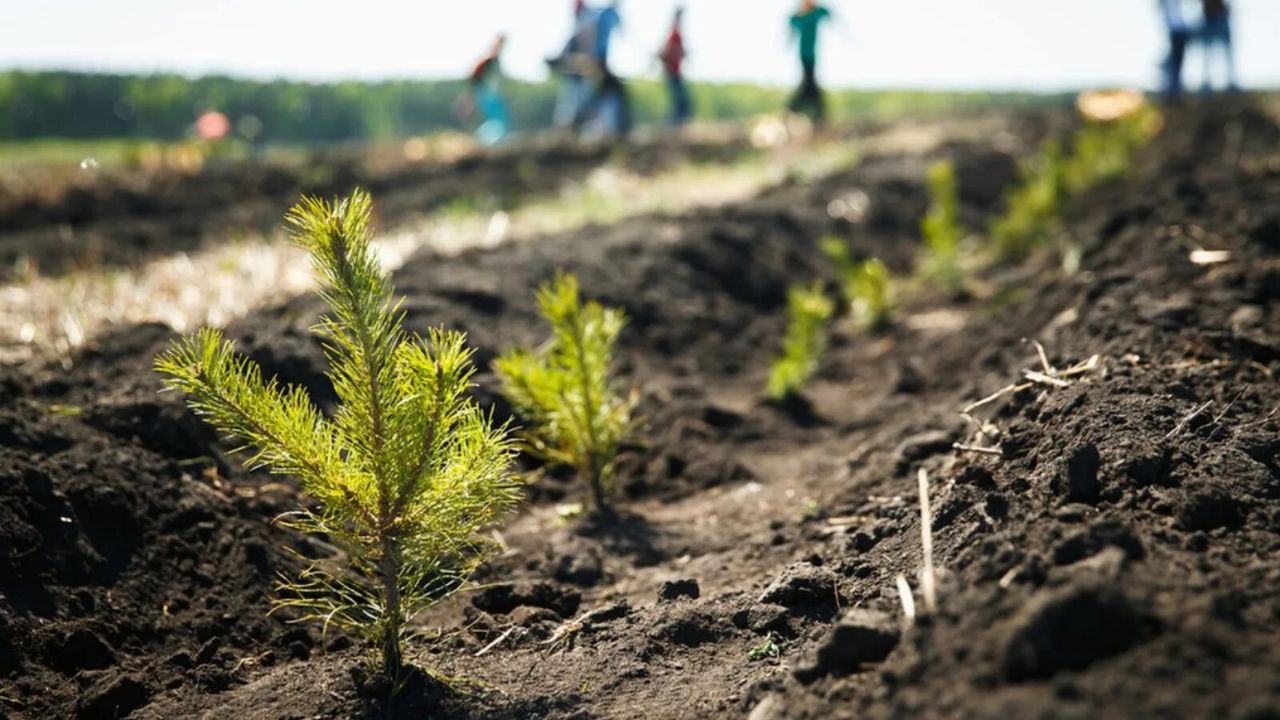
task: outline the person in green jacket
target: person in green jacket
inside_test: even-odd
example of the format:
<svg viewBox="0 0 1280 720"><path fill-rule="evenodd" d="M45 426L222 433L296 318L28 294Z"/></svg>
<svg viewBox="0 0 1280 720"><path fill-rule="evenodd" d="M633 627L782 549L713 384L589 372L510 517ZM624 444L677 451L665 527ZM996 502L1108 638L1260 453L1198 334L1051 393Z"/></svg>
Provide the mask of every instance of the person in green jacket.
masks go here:
<svg viewBox="0 0 1280 720"><path fill-rule="evenodd" d="M816 67L818 34L822 24L831 18L830 10L814 0L802 0L798 11L790 17L790 30L793 41L798 40L800 60L802 69L802 82L788 103L788 109L794 113L808 112L816 124L822 124L825 120L826 111L824 94L817 80Z"/></svg>

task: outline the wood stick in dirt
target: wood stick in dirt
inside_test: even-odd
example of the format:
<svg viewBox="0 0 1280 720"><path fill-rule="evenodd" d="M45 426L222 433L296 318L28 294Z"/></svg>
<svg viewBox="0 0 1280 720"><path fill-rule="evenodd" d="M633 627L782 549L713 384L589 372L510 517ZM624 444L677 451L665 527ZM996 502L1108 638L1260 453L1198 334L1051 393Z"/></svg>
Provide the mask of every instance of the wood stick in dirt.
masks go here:
<svg viewBox="0 0 1280 720"><path fill-rule="evenodd" d="M1002 450L998 448L990 448L959 443L953 443L953 449L964 452L970 452L995 456L1002 457Z"/></svg>
<svg viewBox="0 0 1280 720"><path fill-rule="evenodd" d="M1167 441L1182 431L1189 423L1209 409L1213 405L1213 401L1209 400L1198 407L1180 421L1174 429L1164 436L1163 440Z"/></svg>
<svg viewBox="0 0 1280 720"><path fill-rule="evenodd" d="M921 517L922 553L923 566L921 570L921 588L926 610L930 613L934 613L937 606L931 526L931 512L929 498L928 473L924 468L920 468L917 474Z"/></svg>

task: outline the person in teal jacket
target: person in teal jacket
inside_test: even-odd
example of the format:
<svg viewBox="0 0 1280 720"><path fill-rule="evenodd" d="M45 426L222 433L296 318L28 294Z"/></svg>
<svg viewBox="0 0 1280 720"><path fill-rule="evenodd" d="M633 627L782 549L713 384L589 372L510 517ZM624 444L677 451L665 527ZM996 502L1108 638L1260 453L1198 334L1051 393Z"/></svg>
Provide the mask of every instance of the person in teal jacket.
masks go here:
<svg viewBox="0 0 1280 720"><path fill-rule="evenodd" d="M483 119L474 134L483 145L495 145L505 140L510 128L510 115L501 91L502 72L500 66L500 57L506 41L506 35L498 35L489 53L477 63L468 79L468 90L462 101L459 116L464 118L469 117L478 111Z"/></svg>
<svg viewBox="0 0 1280 720"><path fill-rule="evenodd" d="M808 112L816 124L823 124L826 116L826 106L824 93L817 81L816 67L818 38L820 27L831 18L830 10L814 0L802 0L799 10L790 17L790 30L793 41L798 40L800 61L802 69L802 82L788 103L788 109L794 113Z"/></svg>

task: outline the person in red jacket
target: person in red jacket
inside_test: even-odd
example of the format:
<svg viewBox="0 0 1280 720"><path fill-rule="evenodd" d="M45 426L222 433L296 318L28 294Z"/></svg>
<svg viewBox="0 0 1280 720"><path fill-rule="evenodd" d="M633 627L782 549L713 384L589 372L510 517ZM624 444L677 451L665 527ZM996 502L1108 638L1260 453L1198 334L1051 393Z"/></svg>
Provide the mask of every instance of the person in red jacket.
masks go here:
<svg viewBox="0 0 1280 720"><path fill-rule="evenodd" d="M683 64L686 58L686 52L682 33L683 7L678 7L675 11L669 35L658 57L662 64L671 100L671 125L678 127L687 122L692 116L692 105L683 74Z"/></svg>

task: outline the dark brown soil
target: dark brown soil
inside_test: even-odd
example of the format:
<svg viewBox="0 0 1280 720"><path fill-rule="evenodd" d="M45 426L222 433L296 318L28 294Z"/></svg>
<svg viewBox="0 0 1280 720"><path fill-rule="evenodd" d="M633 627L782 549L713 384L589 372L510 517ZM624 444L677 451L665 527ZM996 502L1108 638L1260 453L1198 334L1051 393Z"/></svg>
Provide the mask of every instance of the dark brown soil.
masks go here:
<svg viewBox="0 0 1280 720"><path fill-rule="evenodd" d="M8 194L0 187L0 281L11 280L24 263L49 276L80 268L133 266L159 254L193 250L236 233L268 233L280 224L280 208L292 205L302 195L336 196L359 185L378 196L380 220L389 225L454 202L472 203L482 208L505 209L527 197L551 194L609 161L646 175L685 162L728 163L753 151L751 145L741 136L728 141L677 141L661 138L629 145L543 143L475 153L450 162L370 162L356 151L344 150L323 151L304 163L270 163L250 161L212 161L195 173L122 171L86 178L48 197Z"/></svg>
<svg viewBox="0 0 1280 720"><path fill-rule="evenodd" d="M864 337L841 327L805 402L779 407L759 400L789 284L827 275L816 241L833 230L905 270L914 253L927 161L944 155L957 161L966 221L978 228L1017 173L1014 160L1065 119L1012 117L986 140L949 142L929 156L879 155L811 185L783 185L739 206L644 218L457 258L414 258L394 277L415 330L443 322L469 331L483 366L500 349L543 337L530 300L534 286L561 267L578 273L587 292L630 313L621 361L642 396L645 430L621 460L618 518L560 518L554 503L584 498L570 477L540 473L525 507L500 533L509 550L478 578L485 586L434 608L420 623L440 636L410 645L417 664L471 685L414 676L391 704L348 639L263 616L274 573L292 570L286 546L315 557L329 548L271 525L270 518L299 501L291 484L243 472L177 398L159 395L148 363L170 335L162 326L130 327L99 341L68 370L0 374L0 707L12 717L265 718L433 717L556 718L1280 717L1280 384L1280 132L1274 119L1244 103L1175 112L1128 179L1099 188L1069 208L1064 229L1084 250L1082 272L1066 277L1048 256L996 273L990 300L916 300L885 333ZM230 330L267 369L331 402L319 349L306 330L321 307L303 297L240 322ZM941 569L937 613L906 623L894 581L900 573L919 591L920 529L915 487L919 467L931 477L935 557ZM1099 366L1064 388L1040 384L978 410L1000 433L977 441L959 409L1040 367L1026 337L1040 340L1058 369L1098 354ZM872 199L864 223L831 220L827 202L856 189ZM1193 244L1232 251L1229 262L1201 267L1187 260ZM507 413L487 373L480 376L479 398ZM1002 457L952 451L959 440L999 447Z"/></svg>

